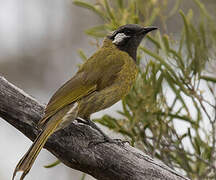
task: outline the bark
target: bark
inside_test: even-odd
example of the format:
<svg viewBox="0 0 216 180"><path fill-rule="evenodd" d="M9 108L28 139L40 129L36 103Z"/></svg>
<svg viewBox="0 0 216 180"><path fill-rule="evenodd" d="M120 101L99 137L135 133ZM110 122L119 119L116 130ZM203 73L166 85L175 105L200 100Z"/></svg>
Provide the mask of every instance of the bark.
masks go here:
<svg viewBox="0 0 216 180"><path fill-rule="evenodd" d="M89 142L96 141L104 139L99 133L87 125L74 122L64 129L56 132L49 138L44 148L51 152L54 155L62 162L66 165L74 169L76 169L89 174L98 179L107 180L145 180L154 180L158 179L167 180L186 180L187 178L168 167L160 161L152 158L146 155L138 149L134 148L127 144L121 146L116 144L104 143L97 145L93 145ZM33 98L20 89L15 86L2 77L0 77L0 117L20 131L26 136L33 141L39 132L36 125L38 121L43 115L44 106L42 105Z"/></svg>

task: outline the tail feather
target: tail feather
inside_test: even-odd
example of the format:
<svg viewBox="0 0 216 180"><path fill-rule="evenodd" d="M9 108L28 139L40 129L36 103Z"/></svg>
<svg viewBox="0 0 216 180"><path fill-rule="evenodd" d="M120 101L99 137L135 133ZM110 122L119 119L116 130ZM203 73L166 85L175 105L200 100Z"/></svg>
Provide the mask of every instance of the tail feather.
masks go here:
<svg viewBox="0 0 216 180"><path fill-rule="evenodd" d="M54 116L50 117L46 124L44 125L43 129L44 129L37 137L32 145L27 152L19 162L16 167L13 174L12 180L14 180L15 177L17 172L19 171L23 171L22 175L20 179L21 180L25 179L24 178L30 170L35 160L42 148L46 142L50 135L59 129L62 128L70 122L74 120L77 113L78 111L77 104L76 102L74 107L74 103L71 104L65 107L55 114ZM61 124L62 122L62 126Z"/></svg>
<svg viewBox="0 0 216 180"><path fill-rule="evenodd" d="M24 178L27 174L31 168L37 156L46 142L48 138L55 130L57 126L57 124L51 124L47 126L49 127L44 128L46 129L40 133L37 137L32 145L26 153L19 162L16 167L13 174L12 180L14 180L15 177L17 172L19 171L23 171L22 175L20 179L21 180L25 179Z"/></svg>

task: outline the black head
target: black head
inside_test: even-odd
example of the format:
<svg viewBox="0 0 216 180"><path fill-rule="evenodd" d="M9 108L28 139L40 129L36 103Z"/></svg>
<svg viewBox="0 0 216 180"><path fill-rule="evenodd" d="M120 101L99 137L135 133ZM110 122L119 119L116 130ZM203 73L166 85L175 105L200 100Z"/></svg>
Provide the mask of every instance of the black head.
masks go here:
<svg viewBox="0 0 216 180"><path fill-rule="evenodd" d="M128 53L135 61L136 59L136 57L137 49L142 40L147 33L158 28L154 27L143 27L139 25L135 24L128 24L120 27L110 35L107 37L112 40L112 43L116 45L119 49L124 51Z"/></svg>

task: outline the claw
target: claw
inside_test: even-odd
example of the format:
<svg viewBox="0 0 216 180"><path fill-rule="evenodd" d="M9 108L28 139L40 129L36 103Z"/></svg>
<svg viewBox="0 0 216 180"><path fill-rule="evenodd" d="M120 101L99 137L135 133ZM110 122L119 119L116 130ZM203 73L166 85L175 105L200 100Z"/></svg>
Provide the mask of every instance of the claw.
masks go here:
<svg viewBox="0 0 216 180"><path fill-rule="evenodd" d="M125 143L129 143L130 145L129 141L123 141L120 139L112 139L110 138L102 131L101 130L98 126L97 128L97 125L89 119L87 119L85 120L79 117L77 117L76 120L81 123L86 124L92 127L92 128L97 130L104 138L105 139L101 140L91 141L89 144L89 146L96 145L103 143L112 143L123 146Z"/></svg>

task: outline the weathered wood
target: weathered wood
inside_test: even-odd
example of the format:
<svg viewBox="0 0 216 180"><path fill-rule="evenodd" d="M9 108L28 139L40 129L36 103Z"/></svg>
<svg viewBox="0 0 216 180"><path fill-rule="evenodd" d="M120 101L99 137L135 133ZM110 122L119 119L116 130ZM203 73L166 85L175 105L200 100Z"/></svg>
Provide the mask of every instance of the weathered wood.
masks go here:
<svg viewBox="0 0 216 180"><path fill-rule="evenodd" d="M45 146L45 148L53 154L66 165L70 167L89 174L98 179L107 180L151 180L161 179L164 180L184 180L188 179L176 172L165 165L163 163L148 156L139 150L128 145L121 146L114 144L105 143L97 145L91 145L90 141L98 140L102 140L102 136L96 131L87 125L76 123L74 122L68 127L53 134L48 140ZM0 77L0 116L30 139L34 140L38 132L36 125L38 121L43 115L44 106L39 103L23 91L7 81L4 77Z"/></svg>

